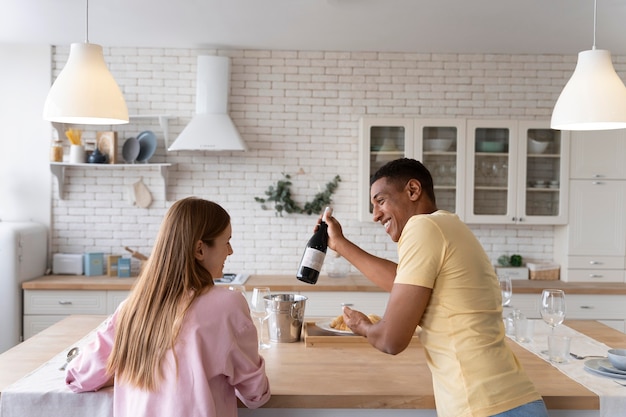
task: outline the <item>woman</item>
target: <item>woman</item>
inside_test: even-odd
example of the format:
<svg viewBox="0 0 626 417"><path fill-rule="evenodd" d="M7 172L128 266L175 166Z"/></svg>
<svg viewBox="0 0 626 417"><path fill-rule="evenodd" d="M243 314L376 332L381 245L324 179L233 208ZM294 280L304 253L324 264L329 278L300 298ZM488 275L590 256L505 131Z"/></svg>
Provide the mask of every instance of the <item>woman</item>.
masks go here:
<svg viewBox="0 0 626 417"><path fill-rule="evenodd" d="M178 201L172 205L162 224L149 260L141 273L131 294L97 333L96 337L68 367L65 383L75 392L94 391L114 383L114 416L237 416L237 397L249 408L258 408L269 400L270 391L263 358L257 352L257 335L245 298L239 293L213 285L213 278L222 277L225 259L232 253L230 215L216 203L192 197Z"/></svg>

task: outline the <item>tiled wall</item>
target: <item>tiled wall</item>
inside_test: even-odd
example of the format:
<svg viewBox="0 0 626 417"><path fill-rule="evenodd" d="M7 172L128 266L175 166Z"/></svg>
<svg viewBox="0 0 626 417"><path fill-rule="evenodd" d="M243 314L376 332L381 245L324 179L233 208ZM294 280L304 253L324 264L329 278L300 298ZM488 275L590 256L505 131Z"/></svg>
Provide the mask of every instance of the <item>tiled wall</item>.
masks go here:
<svg viewBox="0 0 626 417"><path fill-rule="evenodd" d="M576 56L417 54L238 50L231 51L143 48L105 48L106 60L123 91L131 114L170 114L170 138L175 138L195 111L195 71L197 54L218 54L232 57L230 113L250 149L246 152L166 152L162 132L156 120L142 119L117 128L120 149L124 139L147 129L155 131L160 139L158 151L150 162L166 162L175 164L170 170L167 202L159 168L68 168L64 200L59 200L56 182L53 189L52 252L101 251L107 253L124 253L123 246L130 246L148 255L163 214L173 201L192 194L220 202L233 216L233 254L227 262L226 270L256 273L294 273L317 217L302 215L275 216L274 211L264 211L254 199L286 173L293 175L293 198L303 204L338 173L343 179L334 197L335 216L343 223L345 235L368 250L395 260L395 247L378 224L357 222L358 120L362 116L536 119L549 119L554 102L575 65ZM502 253L519 253L531 260L553 259L553 228L548 226L481 226L471 226L494 262ZM134 207L127 199L130 188L141 178L149 187L155 200L148 209ZM66 62L69 48L62 46L53 48L55 76ZM95 128L85 136L94 137Z"/></svg>

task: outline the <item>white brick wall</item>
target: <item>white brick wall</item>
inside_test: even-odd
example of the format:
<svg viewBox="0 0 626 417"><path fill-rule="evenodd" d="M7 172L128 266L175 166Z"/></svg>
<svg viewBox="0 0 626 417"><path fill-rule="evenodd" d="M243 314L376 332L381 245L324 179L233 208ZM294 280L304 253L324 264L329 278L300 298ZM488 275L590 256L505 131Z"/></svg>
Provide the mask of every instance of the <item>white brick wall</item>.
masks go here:
<svg viewBox="0 0 626 417"><path fill-rule="evenodd" d="M293 195L302 204L337 174L343 179L334 197L336 217L341 221L347 236L367 249L395 259L395 246L378 225L357 222L358 119L362 116L451 117L549 119L554 102L575 65L576 56L538 55L417 54L239 50L231 51L147 48L105 48L106 61L123 91L131 114L168 114L174 117L170 122L170 138L176 138L195 111L196 55L201 54L229 55L232 59L230 114L251 150L247 152L166 152L162 140L152 162L169 162L177 164L170 171L169 201L164 201L163 182L157 168L112 170L68 168L65 199L59 200L57 187L53 193L52 252L102 251L106 253L124 253L123 246L130 246L148 255L163 214L174 200L193 195L217 201L232 214L234 255L227 261L226 270L254 273L294 273L317 218L304 215L275 216L273 211L263 211L253 197L260 196L286 172L293 175ZM483 226L472 227L494 261L503 253L521 253L530 260L552 259L553 227ZM148 210L134 207L127 202L126 192L141 176L155 198ZM120 148L125 139L149 128L163 138L157 121L146 120L117 128ZM54 47L53 57L56 76L68 58L69 47Z"/></svg>

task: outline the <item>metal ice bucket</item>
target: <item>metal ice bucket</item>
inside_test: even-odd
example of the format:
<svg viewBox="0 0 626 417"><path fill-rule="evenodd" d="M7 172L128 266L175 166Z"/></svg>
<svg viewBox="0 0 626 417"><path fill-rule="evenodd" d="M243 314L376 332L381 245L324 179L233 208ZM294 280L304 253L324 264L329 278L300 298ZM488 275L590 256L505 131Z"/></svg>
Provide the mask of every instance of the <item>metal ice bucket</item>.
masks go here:
<svg viewBox="0 0 626 417"><path fill-rule="evenodd" d="M302 330L305 307L307 297L296 294L275 294L265 297L265 303L266 309L269 313L269 330L270 340L274 342L295 342L299 341Z"/></svg>

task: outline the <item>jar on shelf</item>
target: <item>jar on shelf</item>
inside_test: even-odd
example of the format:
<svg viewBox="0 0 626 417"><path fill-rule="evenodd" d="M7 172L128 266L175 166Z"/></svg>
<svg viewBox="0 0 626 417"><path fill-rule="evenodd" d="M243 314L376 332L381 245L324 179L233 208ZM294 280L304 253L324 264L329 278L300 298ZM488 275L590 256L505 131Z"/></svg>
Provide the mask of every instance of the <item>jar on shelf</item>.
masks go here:
<svg viewBox="0 0 626 417"><path fill-rule="evenodd" d="M51 149L50 160L53 162L62 162L63 160L63 148L61 140L57 139L52 143Z"/></svg>

